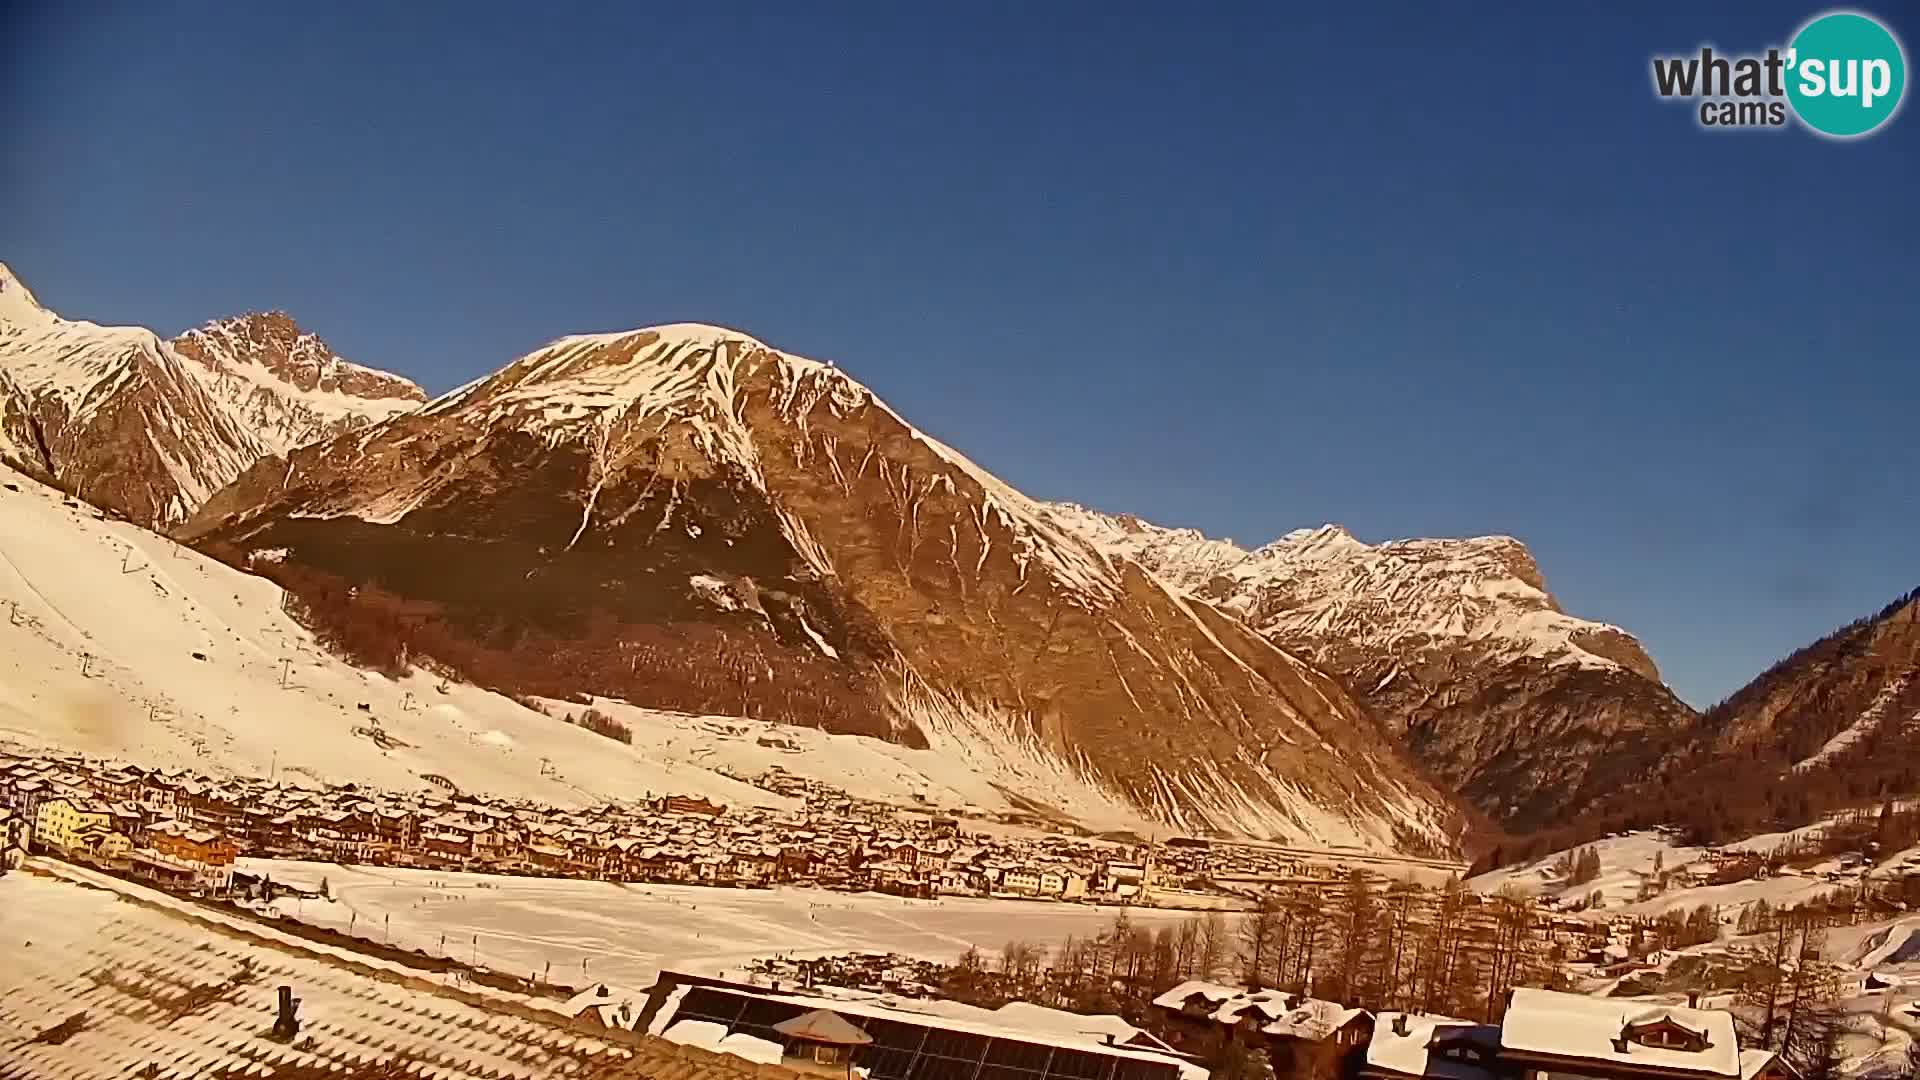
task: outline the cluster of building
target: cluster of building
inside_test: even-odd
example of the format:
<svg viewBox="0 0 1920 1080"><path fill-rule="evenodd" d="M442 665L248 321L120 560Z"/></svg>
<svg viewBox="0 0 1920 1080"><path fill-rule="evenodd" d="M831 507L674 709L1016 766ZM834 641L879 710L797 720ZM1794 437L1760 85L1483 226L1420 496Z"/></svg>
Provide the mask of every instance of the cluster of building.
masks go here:
<svg viewBox="0 0 1920 1080"><path fill-rule="evenodd" d="M9 813L0 846L48 851L109 866L168 885L217 890L229 885L235 855L576 878L748 887L786 883L917 896L960 895L1141 902L1157 878L1175 888L1184 885L1198 847L1173 853L1162 873L1155 860L1171 850L1163 845L1127 845L1046 833L968 834L959 820L867 802L776 772L757 778L761 785L796 798L794 809L720 805L702 797L671 795L649 800L565 808L430 789L401 794L350 785L325 790L251 777L210 777L182 769L154 769L78 755L0 756L0 805Z"/></svg>
<svg viewBox="0 0 1920 1080"><path fill-rule="evenodd" d="M624 1028L809 1073L842 1076L857 1070L877 1080L912 1080L930 1075L1023 1076L1033 1080L1198 1080L1229 1041L1272 1058L1276 1075L1344 1076L1380 1080L1801 1080L1795 1068L1772 1051L1742 1045L1731 1013L1686 1003L1598 998L1533 988L1510 990L1496 1024L1358 1008L1274 990L1253 991L1202 981L1185 982L1155 999L1154 1032L1117 1016L1076 1014L1016 1001L996 1009L826 984L742 984L668 971L649 992L625 992L593 986L568 1005L569 1015L588 1028Z"/></svg>
<svg viewBox="0 0 1920 1080"><path fill-rule="evenodd" d="M29 850L45 851L107 865L169 888L218 891L231 886L234 862L241 849L233 837L211 825L177 787L147 783L144 774L109 768L63 767L63 762L0 758L0 871L18 864Z"/></svg>
<svg viewBox="0 0 1920 1080"><path fill-rule="evenodd" d="M722 805L686 794L572 809L432 788L400 794L351 784L325 789L241 776L213 777L178 768L154 769L75 754L27 756L0 752L0 806L10 811L11 825L0 829L0 850L38 848L111 866L167 884L217 890L229 884L235 854L346 863L626 881L749 887L792 884L917 896L964 895L1078 901L1183 902L1180 894L1254 892L1280 882L1337 881L1348 867L1323 856L1264 845L1177 838L1158 843L1120 843L1035 830L973 831L963 820L862 799L775 768L746 780L798 804L790 809Z"/></svg>
<svg viewBox="0 0 1920 1080"><path fill-rule="evenodd" d="M1229 1038L1273 1056L1277 1072L1285 1073L1302 1046L1331 1047L1343 1074L1367 1080L1528 1080L1543 1076L1612 1080L1800 1080L1792 1065L1770 1050L1741 1046L1732 1014L1724 1010L1640 1000L1599 998L1535 988L1513 988L1497 1023L1478 1023L1439 1016L1365 1010L1277 990L1250 991L1203 981L1189 981L1155 998L1174 1048Z"/></svg>

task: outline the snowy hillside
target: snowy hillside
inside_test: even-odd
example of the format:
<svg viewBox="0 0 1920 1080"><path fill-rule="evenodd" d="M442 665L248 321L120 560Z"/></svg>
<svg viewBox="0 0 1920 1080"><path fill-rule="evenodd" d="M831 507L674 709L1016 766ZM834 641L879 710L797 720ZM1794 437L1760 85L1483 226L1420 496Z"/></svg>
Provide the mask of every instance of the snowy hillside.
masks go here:
<svg viewBox="0 0 1920 1080"><path fill-rule="evenodd" d="M461 787L566 805L671 792L705 795L728 803L782 804L781 798L720 775L719 768L749 776L773 764L860 795L908 804L1002 811L1008 806L993 780L944 755L865 738L734 721L656 713L603 703L633 725L634 744L625 746L479 689L418 674L399 682L350 667L325 652L282 610L280 589L82 505L9 470L0 473L0 739L180 766L415 789L437 774Z"/></svg>
<svg viewBox="0 0 1920 1080"><path fill-rule="evenodd" d="M1603 905L1583 914L1600 921L1619 914L1652 915L1708 904L1731 919L1740 909L1763 901L1775 907L1806 903L1841 888L1857 887L1861 882L1920 875L1920 847L1889 852L1871 859L1841 856L1722 884L1709 884L1717 860L1745 855L1764 856L1778 848L1806 840L1828 826L1823 823L1783 832L1760 834L1713 848L1682 845L1666 835L1648 830L1619 834L1573 850L1594 852L1600 871L1592 880L1575 883L1559 873L1558 865L1568 852L1556 852L1529 862L1484 873L1467 881L1471 888L1488 895L1512 887L1562 905L1572 905L1597 895Z"/></svg>
<svg viewBox="0 0 1920 1080"><path fill-rule="evenodd" d="M1568 968L1577 988L1601 996L1666 995L1664 1001L1695 993L1718 1006L1740 1008L1737 994L1749 969L1764 957L1772 936L1764 927L1767 914L1800 905L1817 907L1835 893L1873 887L1886 894L1911 893L1913 879L1920 876L1920 846L1867 858L1856 854L1798 856L1773 871L1734 881L1741 873L1715 874L1719 868L1812 840L1824 825L1757 836L1711 849L1683 846L1653 832L1620 833L1579 849L1593 857L1592 880L1573 884L1556 867L1572 852L1557 852L1538 861L1475 877L1468 886L1486 895L1513 888L1538 895L1562 913L1557 918L1588 922L1592 930L1573 956L1604 943L1604 960L1599 964L1575 963ZM1877 904L1854 920L1842 907L1833 918L1815 923L1822 958L1832 966L1838 989L1832 1005L1841 1022L1841 1076L1903 1077L1908 1047L1920 1029L1920 918L1899 901ZM1634 927L1656 919L1696 918L1707 912L1709 938L1665 948L1634 947ZM1596 897L1599 907L1582 907Z"/></svg>

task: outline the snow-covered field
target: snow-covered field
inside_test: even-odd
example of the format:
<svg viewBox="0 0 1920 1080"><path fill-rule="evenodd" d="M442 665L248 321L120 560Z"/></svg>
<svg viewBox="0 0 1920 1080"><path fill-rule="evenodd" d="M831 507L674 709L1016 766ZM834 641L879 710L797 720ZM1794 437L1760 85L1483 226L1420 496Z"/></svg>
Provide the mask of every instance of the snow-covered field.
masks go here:
<svg viewBox="0 0 1920 1080"><path fill-rule="evenodd" d="M623 745L479 689L418 673L398 681L352 667L325 652L281 607L281 589L80 504L0 466L0 740L125 758L147 764L416 789L437 773L461 788L568 805L665 793L704 795L731 804L782 805L787 800L721 775L723 769L750 776L773 764L861 796L930 808L1004 810L1009 805L988 778L949 754L799 728L607 705L633 727L633 745Z"/></svg>
<svg viewBox="0 0 1920 1080"><path fill-rule="evenodd" d="M279 911L305 921L383 940L390 929L392 944L479 962L511 974L550 973L553 981L579 985L590 978L643 988L664 968L710 976L739 970L749 961L782 953L809 956L860 950L895 952L943 962L955 959L971 945L993 954L1012 939L1055 947L1069 935L1087 935L1111 923L1120 908L1057 903L955 898L924 900L801 889L743 890L544 879L243 859L239 869L303 888L317 888L324 877L331 901L280 898ZM1192 916L1188 913L1130 907L1128 917L1137 924L1155 928Z"/></svg>

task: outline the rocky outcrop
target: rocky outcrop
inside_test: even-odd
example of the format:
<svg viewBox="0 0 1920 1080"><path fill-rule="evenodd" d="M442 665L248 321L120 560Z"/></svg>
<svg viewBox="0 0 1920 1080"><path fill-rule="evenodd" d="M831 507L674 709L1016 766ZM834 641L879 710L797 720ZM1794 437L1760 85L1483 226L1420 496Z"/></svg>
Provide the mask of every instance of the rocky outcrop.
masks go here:
<svg viewBox="0 0 1920 1080"><path fill-rule="evenodd" d="M1877 772L1883 763L1920 761L1920 588L1873 615L1842 628L1786 658L1707 713L1702 727L1722 756L1764 755L1786 770L1791 779L1820 783L1821 774Z"/></svg>
<svg viewBox="0 0 1920 1080"><path fill-rule="evenodd" d="M47 474L76 495L142 524L164 527L184 521L194 507L266 453L266 448L210 391L194 368L149 330L64 320L43 308L10 271L0 265L0 368L11 387L0 387L10 404L0 408L11 452L29 471Z"/></svg>
<svg viewBox="0 0 1920 1080"><path fill-rule="evenodd" d="M1507 828L1523 831L1554 823L1592 802L1633 771L1663 755L1695 715L1660 682L1658 669L1633 637L1617 627L1568 616L1555 602L1532 555L1514 538L1420 539L1369 545L1335 525L1299 530L1252 552L1198 533L1058 504L1051 511L1111 553L1134 557L1167 580L1234 613L1278 645L1336 675L1351 694L1373 709L1426 768Z"/></svg>
<svg viewBox="0 0 1920 1080"><path fill-rule="evenodd" d="M214 393L234 410L248 429L277 454L419 407L427 399L420 387L405 378L343 360L316 335L303 331L285 312L268 312L218 320L179 336L171 344L182 356L204 368Z"/></svg>
<svg viewBox="0 0 1920 1080"><path fill-rule="evenodd" d="M65 319L44 308L10 270L0 265L0 458L145 526L165 528L180 524L209 496L264 456L359 427L417 406L425 395L404 379L340 360L317 338L303 332L283 313L249 316L210 324L170 344L144 328L105 326Z"/></svg>

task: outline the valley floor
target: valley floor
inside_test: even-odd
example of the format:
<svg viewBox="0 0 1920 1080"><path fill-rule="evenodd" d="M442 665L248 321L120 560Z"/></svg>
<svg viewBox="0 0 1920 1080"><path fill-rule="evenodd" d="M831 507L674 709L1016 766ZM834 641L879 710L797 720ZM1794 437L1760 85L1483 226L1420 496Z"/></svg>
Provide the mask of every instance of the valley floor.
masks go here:
<svg viewBox="0 0 1920 1080"><path fill-rule="evenodd" d="M804 957L859 951L892 952L937 961L954 961L971 945L992 956L1012 939L1054 947L1069 935L1088 936L1111 924L1120 907L954 897L926 900L792 888L747 890L530 878L243 859L238 869L303 889L318 889L324 878L331 901L280 897L277 911L310 923L382 940L390 927L392 944L477 963L517 977L545 973L552 982L580 985L592 979L645 988L663 968L710 976L742 977L749 961L785 953ZM1193 912L1127 908L1129 920L1152 929L1193 917Z"/></svg>

